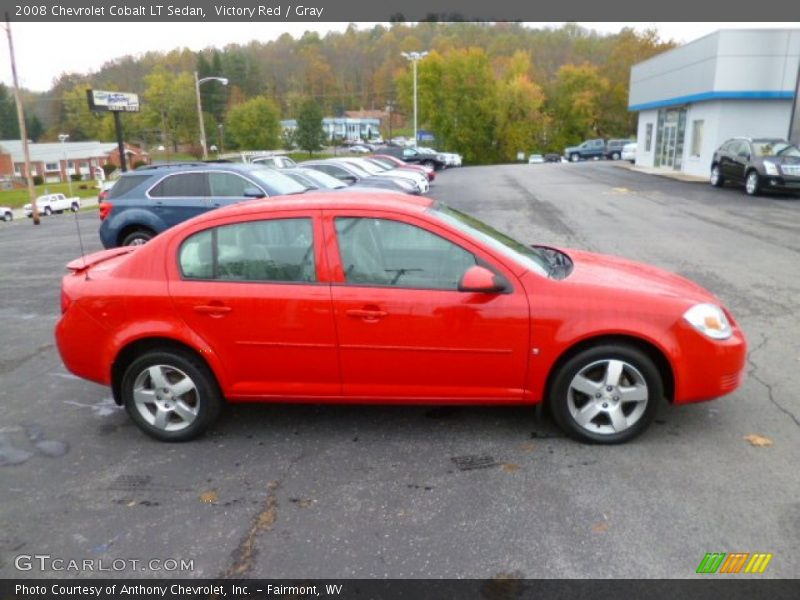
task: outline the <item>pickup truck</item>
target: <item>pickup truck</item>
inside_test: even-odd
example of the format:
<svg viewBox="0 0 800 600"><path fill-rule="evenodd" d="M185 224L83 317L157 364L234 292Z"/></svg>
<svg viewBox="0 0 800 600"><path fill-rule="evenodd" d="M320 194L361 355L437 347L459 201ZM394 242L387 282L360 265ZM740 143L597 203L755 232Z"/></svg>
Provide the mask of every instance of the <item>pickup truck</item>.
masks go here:
<svg viewBox="0 0 800 600"><path fill-rule="evenodd" d="M591 159L595 158L599 159L605 157L606 147L606 142L602 139L594 139L585 141L578 146L571 147L567 147L564 152L564 156L572 162L576 162L582 159Z"/></svg>
<svg viewBox="0 0 800 600"><path fill-rule="evenodd" d="M49 215L62 212L69 210L76 213L80 208L80 197L74 197L68 198L62 193L55 193L53 194L47 194L40 196L35 200L39 214ZM23 208L24 212L27 217L32 217L32 204L28 203Z"/></svg>

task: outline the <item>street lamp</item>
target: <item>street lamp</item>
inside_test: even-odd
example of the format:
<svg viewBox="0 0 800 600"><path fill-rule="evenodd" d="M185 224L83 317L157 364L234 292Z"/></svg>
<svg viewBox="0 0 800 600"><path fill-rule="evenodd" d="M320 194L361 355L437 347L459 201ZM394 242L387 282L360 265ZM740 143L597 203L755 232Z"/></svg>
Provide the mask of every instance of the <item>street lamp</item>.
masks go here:
<svg viewBox="0 0 800 600"><path fill-rule="evenodd" d="M413 101L414 123L414 145L416 148L417 142L417 122L418 124L417 115L417 63L428 55L427 51L421 52L403 52L400 54L413 63Z"/></svg>
<svg viewBox="0 0 800 600"><path fill-rule="evenodd" d="M69 197L72 197L71 177L68 169L68 165L66 149L64 143L70 138L69 134L65 134L61 133L63 134L58 134L58 138L62 145L62 150L64 161L64 168L67 179L69 193Z"/></svg>
<svg viewBox="0 0 800 600"><path fill-rule="evenodd" d="M226 86L228 83L228 79L223 77L205 77L201 79L198 79L198 74L196 70L194 73L196 93L196 99L201 137L201 143L204 161L208 159L208 153L206 143L205 129L202 112L200 89L200 85L208 81L217 81Z"/></svg>

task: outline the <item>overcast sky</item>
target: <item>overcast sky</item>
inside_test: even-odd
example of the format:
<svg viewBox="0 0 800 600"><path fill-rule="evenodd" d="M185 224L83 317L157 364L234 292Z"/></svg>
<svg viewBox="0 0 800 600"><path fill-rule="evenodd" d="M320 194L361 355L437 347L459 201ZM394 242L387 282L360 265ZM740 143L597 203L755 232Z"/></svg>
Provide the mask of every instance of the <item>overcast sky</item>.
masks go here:
<svg viewBox="0 0 800 600"><path fill-rule="evenodd" d="M50 88L54 79L64 72L88 72L98 70L104 62L129 54L138 54L150 51L166 51L180 47L198 50L208 47L221 47L233 43L245 44L251 41L266 42L277 38L286 31L297 38L308 29L324 34L330 31L344 31L348 23L284 23L278 24L258 22L238 23L187 23L182 26L175 23L70 23L66 28L64 23L12 23L19 78L22 86L35 91L43 91ZM719 29L749 27L800 28L800 23L580 23L580 25L606 33L614 33L628 25L640 30L655 27L663 39L673 39L679 42L688 42ZM7 42L4 38L0 44L0 81L8 85L12 82ZM528 23L532 27L558 27L563 23ZM373 23L358 23L359 28L372 27Z"/></svg>

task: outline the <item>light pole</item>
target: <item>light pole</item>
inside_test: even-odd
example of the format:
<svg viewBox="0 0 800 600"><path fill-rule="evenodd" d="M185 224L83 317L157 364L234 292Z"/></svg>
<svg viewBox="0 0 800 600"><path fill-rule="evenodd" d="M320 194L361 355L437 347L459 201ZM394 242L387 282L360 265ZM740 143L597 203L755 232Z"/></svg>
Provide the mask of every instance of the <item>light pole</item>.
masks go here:
<svg viewBox="0 0 800 600"><path fill-rule="evenodd" d="M417 111L417 63L428 55L427 50L422 52L402 52L401 54L407 59L412 62L413 70L413 101L414 123L414 146L417 147L417 126L418 122Z"/></svg>
<svg viewBox="0 0 800 600"><path fill-rule="evenodd" d="M200 91L200 85L208 81L218 81L224 85L228 85L228 79L221 77L205 77L201 79L198 79L198 74L196 70L194 73L196 93L196 100L201 138L201 143L204 161L208 159L208 155L206 142L205 129L202 110Z"/></svg>
<svg viewBox="0 0 800 600"><path fill-rule="evenodd" d="M218 140L220 149L220 153L224 153L224 124L219 122L218 127L218 133L219 131Z"/></svg>
<svg viewBox="0 0 800 600"><path fill-rule="evenodd" d="M62 152L64 160L64 171L66 175L67 179L69 193L69 197L72 197L71 177L68 168L67 151L66 153L65 142L70 138L69 134L65 134L61 133L63 134L58 134L58 138L62 145Z"/></svg>

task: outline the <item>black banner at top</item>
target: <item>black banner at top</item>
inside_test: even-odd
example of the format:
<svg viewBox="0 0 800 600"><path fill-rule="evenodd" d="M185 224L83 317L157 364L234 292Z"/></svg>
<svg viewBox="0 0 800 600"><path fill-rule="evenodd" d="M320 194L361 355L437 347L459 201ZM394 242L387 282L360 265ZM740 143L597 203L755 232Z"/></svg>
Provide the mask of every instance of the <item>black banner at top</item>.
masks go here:
<svg viewBox="0 0 800 600"><path fill-rule="evenodd" d="M712 20L745 21L768 18L775 14L788 16L797 12L792 0L783 0L771 4L769 16L758 5L742 0L726 0L723 11L718 3L687 0L604 0L575 0L571 2L554 2L550 0L374 0L368 2L357 0L0 0L0 10L12 21L46 21L83 22L122 21L239 22L246 21L269 22L292 21L313 22L464 21L637 21L642 22L691 20L695 21Z"/></svg>

